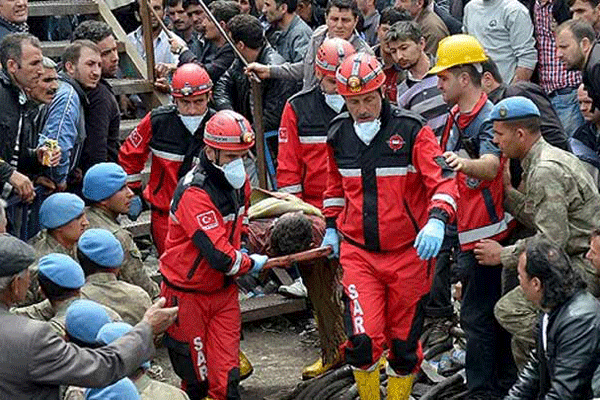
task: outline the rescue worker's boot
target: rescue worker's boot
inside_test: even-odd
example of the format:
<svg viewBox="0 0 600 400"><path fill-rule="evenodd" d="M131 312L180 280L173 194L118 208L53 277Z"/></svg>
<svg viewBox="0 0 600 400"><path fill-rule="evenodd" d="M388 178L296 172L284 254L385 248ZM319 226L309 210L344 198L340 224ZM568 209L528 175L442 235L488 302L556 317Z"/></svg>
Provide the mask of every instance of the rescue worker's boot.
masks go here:
<svg viewBox="0 0 600 400"><path fill-rule="evenodd" d="M312 364L304 368L302 372L302 379L305 380L311 379L322 375L332 369L334 369L339 366L342 362L341 354L339 352L331 363L323 364L323 358L321 357L316 361Z"/></svg>
<svg viewBox="0 0 600 400"><path fill-rule="evenodd" d="M247 357L242 351L240 348L239 352L240 376L240 381L242 381L246 379L253 374L253 367L251 363Z"/></svg>
<svg viewBox="0 0 600 400"><path fill-rule="evenodd" d="M359 368L353 368L353 373L360 399L363 400L380 400L380 376L379 363L377 363L367 370L357 369Z"/></svg>
<svg viewBox="0 0 600 400"><path fill-rule="evenodd" d="M386 370L388 376L387 391L387 400L408 400L412 391L412 388L415 376L413 374L405 375L398 375L388 366Z"/></svg>

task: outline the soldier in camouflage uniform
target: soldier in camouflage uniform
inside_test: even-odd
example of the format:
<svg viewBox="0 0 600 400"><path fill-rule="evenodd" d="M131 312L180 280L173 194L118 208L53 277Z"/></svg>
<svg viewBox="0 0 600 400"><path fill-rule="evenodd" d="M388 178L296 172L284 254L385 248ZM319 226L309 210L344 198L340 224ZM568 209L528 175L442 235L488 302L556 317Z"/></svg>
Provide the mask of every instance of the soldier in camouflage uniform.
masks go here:
<svg viewBox="0 0 600 400"><path fill-rule="evenodd" d="M540 135L540 114L535 104L526 98L517 96L508 98L498 103L489 117L494 121L494 141L508 158L519 158L523 169L522 182L518 190L512 187L508 171L504 180L507 210L527 227L537 231L534 237L545 236L563 248L569 256L574 268L578 269L587 283L589 291L598 297L600 292L595 270L585 257L589 247L589 239L600 211L600 197L593 179L574 155L550 145ZM500 324L513 335L513 355L521 370L535 342L534 329L538 310L531 302L525 299L521 288L518 286L498 301L495 308L495 315ZM503 247L496 242L486 240L479 243L475 250L479 262L484 265L495 265L501 262L504 268L516 269L519 255L524 251L530 237L518 241L512 246Z"/></svg>
<svg viewBox="0 0 600 400"><path fill-rule="evenodd" d="M146 372L150 365L148 361L140 367L135 373L128 377L135 385L142 400L189 400L188 395L182 390L166 383L160 382L149 377ZM129 323L110 323L103 326L98 333L97 338L97 342L103 345L107 345L129 332L133 328Z"/></svg>
<svg viewBox="0 0 600 400"><path fill-rule="evenodd" d="M39 261L38 278L41 290L46 300L32 305L11 310L12 313L38 320L47 321L59 336L66 337L65 319L68 307L76 300L80 298L79 290L85 283L84 273L79 264L70 257L63 254L54 253L42 257ZM105 311L113 321L121 321L120 317L116 312L105 307Z"/></svg>
<svg viewBox="0 0 600 400"><path fill-rule="evenodd" d="M116 279L124 258L123 250L119 242L112 233L103 229L88 229L81 237L78 242L78 258L86 277L86 283L81 289L82 298L92 300L116 311L126 323L134 325L141 321L147 309L151 306L152 302L147 293L139 287Z"/></svg>
<svg viewBox="0 0 600 400"><path fill-rule="evenodd" d="M43 229L28 242L34 247L38 258L53 253L65 254L76 260L76 242L89 225L84 210L85 205L82 199L72 193L58 193L50 196L42 203L39 214L40 224ZM40 293L37 277L38 269L37 262L30 267L30 274L31 278L30 285L26 298L22 305L29 305L40 302L43 298Z"/></svg>
<svg viewBox="0 0 600 400"><path fill-rule="evenodd" d="M126 185L126 173L120 166L114 163L100 163L89 169L84 178L83 187L83 195L94 203L85 210L91 227L105 229L112 233L120 242L125 254L119 278L127 282L138 286L144 289L152 299L159 296L159 288L156 282L152 281L144 268L140 253L133 239L132 234L121 226L117 220L118 215L128 213L134 194Z"/></svg>

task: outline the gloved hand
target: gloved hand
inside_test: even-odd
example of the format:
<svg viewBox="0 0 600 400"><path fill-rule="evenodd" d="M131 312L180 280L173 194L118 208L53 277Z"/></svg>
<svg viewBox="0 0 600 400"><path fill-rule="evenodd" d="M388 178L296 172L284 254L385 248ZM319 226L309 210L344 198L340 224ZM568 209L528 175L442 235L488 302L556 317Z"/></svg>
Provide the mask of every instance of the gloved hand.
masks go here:
<svg viewBox="0 0 600 400"><path fill-rule="evenodd" d="M252 254L249 256L254 262L253 266L250 272L253 276L256 276L261 271L268 259L268 256L259 254Z"/></svg>
<svg viewBox="0 0 600 400"><path fill-rule="evenodd" d="M332 253L329 258L339 258L340 248L340 241L338 233L335 228L327 228L320 247L331 246L332 248Z"/></svg>
<svg viewBox="0 0 600 400"><path fill-rule="evenodd" d="M428 222L418 234L414 245L420 258L424 260L427 260L437 255L440 249L444 238L445 228L445 223L437 218L430 218Z"/></svg>
<svg viewBox="0 0 600 400"><path fill-rule="evenodd" d="M127 215L131 221L136 221L142 211L142 201L140 197L136 195L131 199L129 210Z"/></svg>

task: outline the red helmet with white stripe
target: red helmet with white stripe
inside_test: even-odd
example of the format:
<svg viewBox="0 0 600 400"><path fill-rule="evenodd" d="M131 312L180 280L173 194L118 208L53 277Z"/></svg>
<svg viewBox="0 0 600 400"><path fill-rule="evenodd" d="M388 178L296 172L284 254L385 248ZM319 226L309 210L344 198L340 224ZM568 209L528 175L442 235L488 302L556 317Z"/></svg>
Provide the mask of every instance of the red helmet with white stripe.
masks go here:
<svg viewBox="0 0 600 400"><path fill-rule="evenodd" d="M336 76L338 93L343 96L352 96L369 93L376 90L382 86L385 81L385 75L381 65L375 56L362 52L353 55L345 59L337 70Z"/></svg>
<svg viewBox="0 0 600 400"><path fill-rule="evenodd" d="M330 39L326 39L318 49L315 61L315 66L316 70L327 76L335 77L335 74L338 67L347 57L357 52L356 51L350 42L340 38L332 38Z"/></svg>
<svg viewBox="0 0 600 400"><path fill-rule="evenodd" d="M246 150L251 148L254 144L255 136L251 126L247 119L241 115L231 110L223 110L218 112L210 118L206 125L204 135L204 143L213 148L223 150Z"/></svg>
<svg viewBox="0 0 600 400"><path fill-rule="evenodd" d="M178 98L203 94L208 92L212 89L213 84L206 70L196 63L187 63L178 68L173 75L171 87L171 93L173 97Z"/></svg>

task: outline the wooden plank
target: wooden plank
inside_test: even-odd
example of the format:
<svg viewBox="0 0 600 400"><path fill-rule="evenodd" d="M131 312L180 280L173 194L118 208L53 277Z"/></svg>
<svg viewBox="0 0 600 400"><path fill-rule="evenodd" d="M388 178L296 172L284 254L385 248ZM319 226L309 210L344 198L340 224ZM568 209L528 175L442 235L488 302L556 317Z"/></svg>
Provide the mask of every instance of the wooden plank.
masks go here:
<svg viewBox="0 0 600 400"><path fill-rule="evenodd" d="M66 40L64 41L46 42L48 41L41 42L41 45L44 56L55 58L60 58L63 54L65 49L71 42ZM125 44L122 42L117 42L117 46L119 53L125 53Z"/></svg>
<svg viewBox="0 0 600 400"><path fill-rule="evenodd" d="M152 82L150 82L144 79L110 79L106 80L111 84L115 95L128 94L146 93L150 93L154 90Z"/></svg>
<svg viewBox="0 0 600 400"><path fill-rule="evenodd" d="M121 120L120 125L120 133L119 137L121 141L124 141L138 124L139 124L141 120L139 119L131 119L129 120Z"/></svg>
<svg viewBox="0 0 600 400"><path fill-rule="evenodd" d="M285 314L302 311L306 309L306 299L293 299L287 298L279 294L270 294L259 297L255 297L245 300L240 301L240 305L242 314L242 322L247 322L259 320Z"/></svg>
<svg viewBox="0 0 600 400"><path fill-rule="evenodd" d="M30 1L28 7L29 17L50 16L75 15L81 15L98 14L98 4L92 0L52 0L50 1Z"/></svg>

